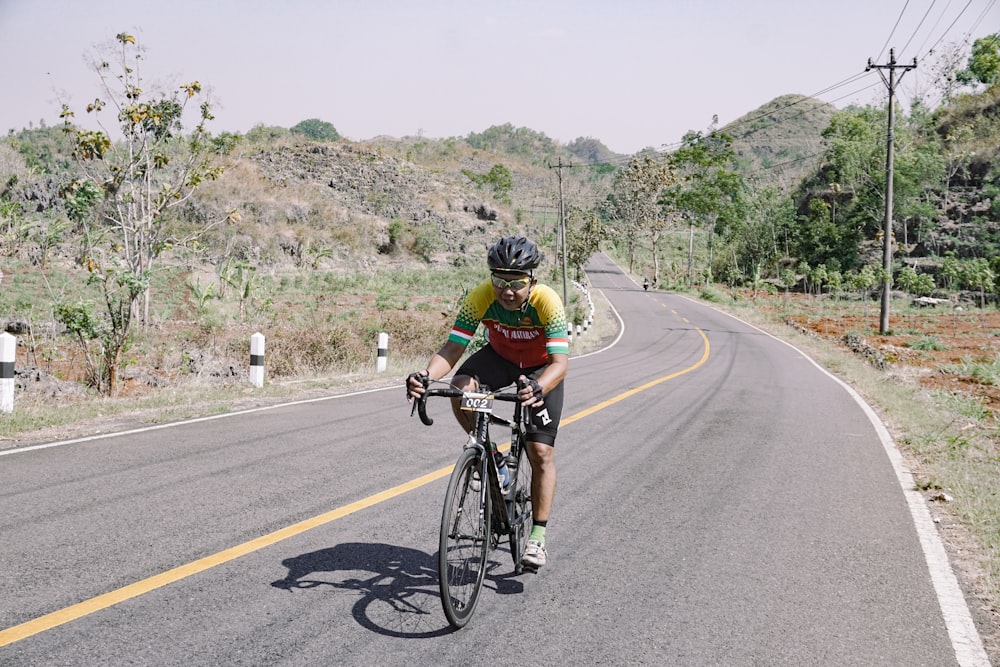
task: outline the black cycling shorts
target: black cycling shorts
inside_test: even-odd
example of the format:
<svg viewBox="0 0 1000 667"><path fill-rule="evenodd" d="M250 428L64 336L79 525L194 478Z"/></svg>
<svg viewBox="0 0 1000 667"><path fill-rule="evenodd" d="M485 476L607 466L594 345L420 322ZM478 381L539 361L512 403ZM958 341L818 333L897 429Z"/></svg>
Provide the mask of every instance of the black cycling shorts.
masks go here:
<svg viewBox="0 0 1000 667"><path fill-rule="evenodd" d="M524 369L500 356L489 344L474 353L461 365L455 374L476 377L481 385L485 385L496 391L515 383L520 374L537 380L546 366ZM527 429L528 440L554 446L563 407L563 382L561 382L544 397L544 404L530 409L531 419Z"/></svg>

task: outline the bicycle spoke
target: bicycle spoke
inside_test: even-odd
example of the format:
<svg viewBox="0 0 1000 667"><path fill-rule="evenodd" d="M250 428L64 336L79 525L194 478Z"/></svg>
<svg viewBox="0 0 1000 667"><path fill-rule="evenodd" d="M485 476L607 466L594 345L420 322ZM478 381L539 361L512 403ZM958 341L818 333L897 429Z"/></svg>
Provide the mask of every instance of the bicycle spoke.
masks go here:
<svg viewBox="0 0 1000 667"><path fill-rule="evenodd" d="M514 476L514 487L512 500L508 502L508 508L513 530L510 539L511 556L514 563L516 573L521 573L521 558L525 550L532 523L531 484L531 467L522 441L517 447L512 447L512 452L516 452L516 468Z"/></svg>
<svg viewBox="0 0 1000 667"><path fill-rule="evenodd" d="M440 588L443 609L450 623L457 628L464 626L472 614L481 589L486 566L490 535L489 499L484 490L472 490L472 474L482 463L478 449L468 449L463 452L450 480L442 516L442 530L439 548L439 566Z"/></svg>

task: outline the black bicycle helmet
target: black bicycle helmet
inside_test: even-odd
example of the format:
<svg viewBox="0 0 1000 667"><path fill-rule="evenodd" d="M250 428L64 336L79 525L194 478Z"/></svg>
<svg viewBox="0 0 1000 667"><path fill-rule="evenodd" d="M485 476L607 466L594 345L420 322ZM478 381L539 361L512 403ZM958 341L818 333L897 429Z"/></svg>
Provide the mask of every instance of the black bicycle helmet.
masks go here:
<svg viewBox="0 0 1000 667"><path fill-rule="evenodd" d="M522 236L502 238L491 247L488 252L488 264L491 271L508 271L529 273L540 265L542 259L542 255L535 243Z"/></svg>

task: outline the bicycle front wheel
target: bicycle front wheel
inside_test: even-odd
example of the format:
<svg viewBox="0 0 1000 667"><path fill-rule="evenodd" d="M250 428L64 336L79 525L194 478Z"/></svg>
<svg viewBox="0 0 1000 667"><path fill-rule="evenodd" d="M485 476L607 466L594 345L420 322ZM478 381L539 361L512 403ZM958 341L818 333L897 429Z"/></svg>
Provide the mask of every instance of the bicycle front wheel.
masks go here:
<svg viewBox="0 0 1000 667"><path fill-rule="evenodd" d="M512 492L507 501L508 510L512 532L510 538L510 549L516 573L520 573L522 568L521 563L532 524L532 511L531 490L532 468L525 449L525 444L523 439L518 446L511 448L511 457L516 465L512 469L515 475Z"/></svg>
<svg viewBox="0 0 1000 667"><path fill-rule="evenodd" d="M486 471L480 448L467 448L461 455L452 473L446 494L442 516L439 549L439 585L443 610L450 624L457 629L465 625L473 613L481 590L487 564L491 526L491 512L488 486L481 482Z"/></svg>

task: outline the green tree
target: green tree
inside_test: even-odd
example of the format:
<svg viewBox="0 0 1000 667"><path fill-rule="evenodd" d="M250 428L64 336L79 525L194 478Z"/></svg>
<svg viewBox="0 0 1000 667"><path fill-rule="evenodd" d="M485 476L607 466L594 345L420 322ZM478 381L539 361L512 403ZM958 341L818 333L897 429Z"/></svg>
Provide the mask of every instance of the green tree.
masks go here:
<svg viewBox="0 0 1000 667"><path fill-rule="evenodd" d="M911 294L916 293L916 286L918 282L918 275L913 267L905 264L898 272L896 276L896 282L903 291Z"/></svg>
<svg viewBox="0 0 1000 667"><path fill-rule="evenodd" d="M992 269L988 260L984 258L976 258L964 263L962 270L962 279L966 286L970 288L978 288L981 298L980 307L985 307L985 294L994 290L996 277Z"/></svg>
<svg viewBox="0 0 1000 667"><path fill-rule="evenodd" d="M576 207L570 207L566 212L565 220L567 229L567 264L579 280L588 261L596 253L600 251L600 246L604 233L604 228L600 217L595 209L587 210Z"/></svg>
<svg viewBox="0 0 1000 667"><path fill-rule="evenodd" d="M747 204L744 216L729 221L723 229L723 239L728 245L729 251L743 276L756 276L758 280L764 277L780 278L779 260L787 253L787 240L795 225L795 211L791 197L769 187L747 193Z"/></svg>
<svg viewBox="0 0 1000 667"><path fill-rule="evenodd" d="M712 241L716 234L727 236L733 227L740 225L745 219L747 203L743 178L737 170L736 156L732 146L733 140L727 133L713 131L706 135L699 132L689 132L684 136L681 147L671 154L670 163L677 177L673 184L665 193L663 200L665 205L677 212L678 216L688 220L693 235L693 226L704 226L709 232L709 276L710 280L713 251ZM693 255L689 255L689 280L693 267Z"/></svg>
<svg viewBox="0 0 1000 667"><path fill-rule="evenodd" d="M212 146L205 124L213 118L208 101L199 105L195 130L187 137L182 134L185 111L202 90L199 81L182 84L171 94L147 95L141 75L143 57L134 37L122 32L115 37L113 60L94 63L106 99L98 98L86 107L87 114L94 114L97 130L79 128L72 123L75 113L65 104L61 114L66 132L73 138L73 156L85 175L75 187L64 189L70 210L75 211L84 230L84 262L103 295L107 328L104 340L104 373L101 388L109 394L115 393L118 370L130 336L133 318L149 323L149 277L164 249L192 242L225 219L185 228L175 215L178 207L188 201L200 184L221 174L221 168L212 163ZM111 110L121 141L113 142L101 112ZM98 202L92 195L94 184L100 188L103 198Z"/></svg>
<svg viewBox="0 0 1000 667"><path fill-rule="evenodd" d="M340 139L340 136L333 124L315 118L300 121L289 130L294 134L300 134L317 141L334 141Z"/></svg>
<svg viewBox="0 0 1000 667"><path fill-rule="evenodd" d="M870 299L871 291L876 286L878 279L875 269L866 265L861 268L857 273L849 274L847 281L848 287L858 292L860 297L866 304Z"/></svg>
<svg viewBox="0 0 1000 667"><path fill-rule="evenodd" d="M963 273L963 268L961 263L953 255L949 255L942 260L940 272L944 285L945 289L958 289Z"/></svg>
<svg viewBox="0 0 1000 667"><path fill-rule="evenodd" d="M475 149L521 156L540 164L548 157L556 155L559 151L553 140L543 134L525 127L516 128L510 123L496 126L492 126L481 133L470 133L466 138L466 143Z"/></svg>
<svg viewBox="0 0 1000 667"><path fill-rule="evenodd" d="M934 117L928 108L918 101L911 106L910 114L895 132L896 144L894 163L894 214L897 240L901 242L905 252L909 253L909 246L932 229L936 222L937 214L936 205L938 193L947 186L949 159L937 133Z"/></svg>
<svg viewBox="0 0 1000 667"><path fill-rule="evenodd" d="M1000 32L977 39L973 44L972 51L965 69L955 72L956 79L961 83L968 85L983 84L990 86L1000 83Z"/></svg>
<svg viewBox="0 0 1000 667"><path fill-rule="evenodd" d="M495 164L486 174L479 174L466 169L461 170L463 174L479 187L485 187L489 189L497 200L510 205L510 193L513 187L513 177L509 169L502 164Z"/></svg>
<svg viewBox="0 0 1000 667"><path fill-rule="evenodd" d="M630 272L634 270L636 249L641 238L649 236L653 245L654 281L658 277L656 242L662 225L661 200L663 189L672 179L671 167L667 162L655 159L649 155L633 157L629 164L615 171L611 194L606 201L604 209L613 222L613 232L616 238L624 242L628 250Z"/></svg>

